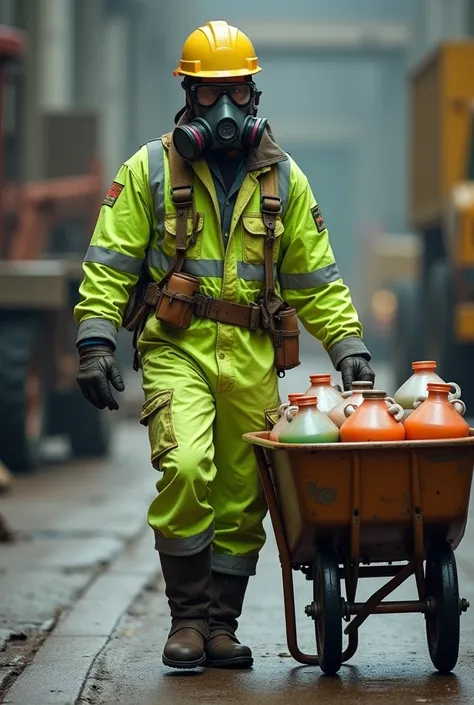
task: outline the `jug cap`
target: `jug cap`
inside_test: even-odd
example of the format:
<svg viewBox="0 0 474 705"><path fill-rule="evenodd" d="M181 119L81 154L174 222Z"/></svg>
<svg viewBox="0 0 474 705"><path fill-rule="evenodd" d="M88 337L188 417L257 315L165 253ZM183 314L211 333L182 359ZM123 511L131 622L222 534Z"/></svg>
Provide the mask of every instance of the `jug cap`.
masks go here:
<svg viewBox="0 0 474 705"><path fill-rule="evenodd" d="M300 409L300 407L309 406L316 406L318 402L318 398L315 396L303 396L297 401L297 405Z"/></svg>
<svg viewBox="0 0 474 705"><path fill-rule="evenodd" d="M432 360L432 361L427 360L429 361L416 361L412 362L412 369L416 371L417 370L432 370L436 369L437 365L437 362Z"/></svg>
<svg viewBox="0 0 474 705"><path fill-rule="evenodd" d="M292 404L296 402L299 398L304 396L304 393L292 393L288 394L288 401Z"/></svg>
<svg viewBox="0 0 474 705"><path fill-rule="evenodd" d="M355 381L351 383L352 389L353 390L369 390L373 389L373 382L371 381Z"/></svg>
<svg viewBox="0 0 474 705"><path fill-rule="evenodd" d="M445 393L449 394L452 390L452 385L448 383L435 382L433 383L428 383L427 386L427 391L430 392L438 392Z"/></svg>
<svg viewBox="0 0 474 705"><path fill-rule="evenodd" d="M320 383L330 383L332 375L327 373L322 373L324 374L314 374L310 375L310 378L311 384Z"/></svg>
<svg viewBox="0 0 474 705"><path fill-rule="evenodd" d="M383 390L376 390L373 389L369 390L364 390L362 393L363 398L366 399L385 399L387 396L387 392Z"/></svg>

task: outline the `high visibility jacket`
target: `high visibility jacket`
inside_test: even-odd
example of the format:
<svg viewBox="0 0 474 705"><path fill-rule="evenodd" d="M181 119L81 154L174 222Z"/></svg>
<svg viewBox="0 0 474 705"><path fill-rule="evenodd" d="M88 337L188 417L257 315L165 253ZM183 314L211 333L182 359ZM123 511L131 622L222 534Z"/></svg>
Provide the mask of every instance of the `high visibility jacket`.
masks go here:
<svg viewBox="0 0 474 705"><path fill-rule="evenodd" d="M183 271L201 278L200 293L242 304L256 303L264 289L264 244L266 232L260 210L261 193L258 177L276 163L283 210L276 223L274 257L277 293L294 308L306 329L321 342L337 370L342 359L350 355L370 356L362 340L362 327L348 290L341 277L330 245L328 232L307 178L292 158L276 145L270 132L266 132L258 149L251 151L246 162L247 172L237 197L225 248L221 227L219 206L211 172L205 159L192 164L195 205L199 218L197 233L189 243ZM115 343L124 310L142 267L146 266L152 280L158 281L163 277L174 254L176 241L176 210L171 198L168 150L172 136L168 134L143 146L122 165L103 203L83 265L84 277L80 287L81 299L74 311L75 321L79 325L77 341L100 337ZM165 326L151 315L141 337L143 353L147 344L169 341L194 357L197 351L218 356L222 390L231 385L235 369L248 369L251 364L272 365L273 349L268 335L264 330L252 331L202 318L193 318L190 329L178 331ZM191 240L192 221L189 217L187 234Z"/></svg>

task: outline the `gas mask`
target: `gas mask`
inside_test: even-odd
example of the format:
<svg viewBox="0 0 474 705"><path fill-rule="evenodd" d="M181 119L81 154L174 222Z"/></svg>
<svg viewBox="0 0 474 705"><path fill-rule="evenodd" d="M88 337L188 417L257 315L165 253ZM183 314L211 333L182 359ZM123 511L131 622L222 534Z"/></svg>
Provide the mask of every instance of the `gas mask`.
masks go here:
<svg viewBox="0 0 474 705"><path fill-rule="evenodd" d="M190 92L195 116L188 124L176 127L173 133L173 143L179 154L188 161L194 161L200 158L205 150L257 148L260 142L267 124L267 119L255 117L256 109L260 93L255 91L254 83L246 82L241 84L233 83L197 83L187 87ZM250 110L254 115L249 114Z"/></svg>

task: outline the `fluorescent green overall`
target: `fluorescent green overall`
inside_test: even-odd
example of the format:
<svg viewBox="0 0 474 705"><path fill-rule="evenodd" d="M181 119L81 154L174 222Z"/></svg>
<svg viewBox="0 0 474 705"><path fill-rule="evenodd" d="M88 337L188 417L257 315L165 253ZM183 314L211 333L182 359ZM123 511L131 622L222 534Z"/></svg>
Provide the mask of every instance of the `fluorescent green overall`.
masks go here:
<svg viewBox="0 0 474 705"><path fill-rule="evenodd" d="M269 334L194 317L189 330L177 330L164 326L151 313L139 341L145 400L141 420L148 428L152 463L160 473L157 485L158 495L149 508L148 520L155 533L156 547L160 552L178 556L191 555L212 544L212 569L227 574L253 575L266 536L262 525L266 510L252 449L242 439L242 433L265 428L265 411L279 406L277 380L273 365L274 353ZM220 210L212 175L205 160L193 164L194 194L199 220L197 236L189 245L183 271L201 278L200 293L245 305L258 300L264 288L264 243L266 231L261 217L259 175L277 163L282 215L277 221L274 255L278 293L296 310L305 328L322 343L336 369L344 357L368 352L361 339L362 328L347 289L338 272L326 230L307 180L295 162L274 143L271 134L266 133L258 150L253 150L245 163L247 172L237 196L229 231L222 233ZM176 211L171 199L168 154L170 135L146 144L119 169L112 197L105 200L85 260L80 302L75 308L75 319L79 326L78 341L95 336L115 342L127 301L144 262L153 281L162 279L176 248ZM193 227L189 218L189 237Z"/></svg>

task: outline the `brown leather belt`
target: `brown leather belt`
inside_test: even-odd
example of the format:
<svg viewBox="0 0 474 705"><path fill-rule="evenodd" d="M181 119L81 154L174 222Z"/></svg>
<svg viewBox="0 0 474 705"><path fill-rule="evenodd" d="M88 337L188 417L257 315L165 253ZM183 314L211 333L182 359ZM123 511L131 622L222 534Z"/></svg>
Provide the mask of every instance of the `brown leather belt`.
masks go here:
<svg viewBox="0 0 474 705"><path fill-rule="evenodd" d="M238 304L220 299L217 299L200 294L196 294L194 298L193 313L198 317L207 318L219 322L246 328L250 330L256 330L263 327L261 311L261 307L256 304L246 305ZM146 293L146 303L151 307L156 308L162 295L162 291L155 282L148 285Z"/></svg>

